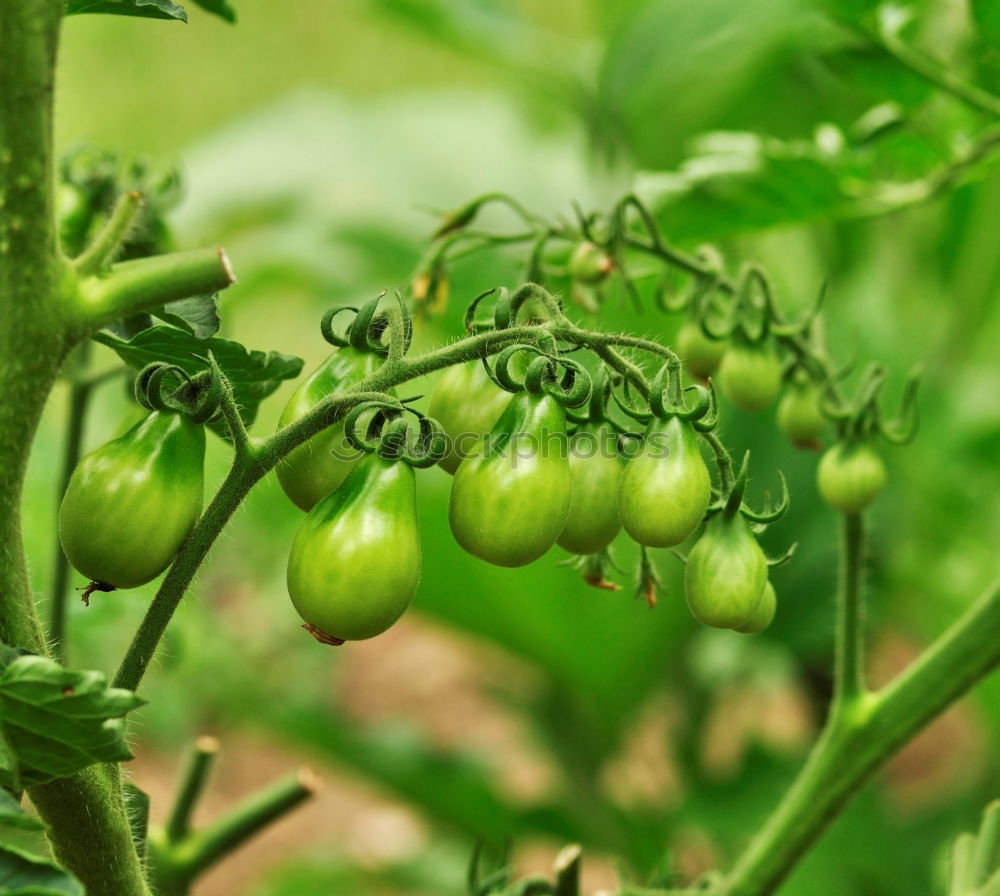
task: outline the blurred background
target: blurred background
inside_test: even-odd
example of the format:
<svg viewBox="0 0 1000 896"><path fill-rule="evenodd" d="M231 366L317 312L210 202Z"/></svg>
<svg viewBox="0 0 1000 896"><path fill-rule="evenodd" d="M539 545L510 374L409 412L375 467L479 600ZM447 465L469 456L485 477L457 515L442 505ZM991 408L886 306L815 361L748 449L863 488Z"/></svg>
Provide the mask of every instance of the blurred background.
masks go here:
<svg viewBox="0 0 1000 896"><path fill-rule="evenodd" d="M1000 541L1000 309L1000 172L987 158L943 183L934 179L982 135L989 119L939 91L850 23L862 0L833 9L799 0L619 0L382 0L287 4L238 0L235 28L192 8L190 24L80 15L64 23L56 133L62 150L84 141L182 173L185 197L169 219L179 247L224 243L240 278L222 297L222 336L304 357L308 372L327 355L317 324L325 308L407 285L443 212L482 192L504 189L544 216L607 208L632 187L654 204L667 235L688 249L711 240L733 264L756 258L772 273L781 306L803 309L826 283L831 340L840 358L882 359L896 399L906 371L923 363L922 434L912 446L889 450L890 485L872 513L870 615L873 679L884 682L963 610L994 577ZM286 554L300 516L270 476L227 528L184 602L143 690L150 704L134 715L133 781L152 795L154 817L162 818L186 748L198 734L219 736L223 754L200 818L207 819L267 780L306 763L326 781L323 793L202 879L198 894L413 896L460 895L474 840L512 838L518 869L547 871L564 842L584 844L588 893L668 870L683 879L730 861L780 795L813 741L829 695L837 521L815 495L815 455L786 445L771 416L725 411L724 436L733 451L753 450L758 495L785 471L793 508L765 537L771 554L799 541L796 558L773 575L780 606L772 628L755 638L700 628L684 606L680 564L666 551L656 554L664 589L655 611L633 596L637 552L623 537L615 547L623 590L613 594L585 586L558 548L526 570L493 569L463 553L448 533L448 475L435 468L418 476L424 578L411 611L383 637L333 650L314 643L300 628L284 587ZM946 845L1000 792L1000 683L995 676L916 739L861 794L784 886L786 896L898 896L939 892ZM905 38L988 86L1000 86L1000 53L977 28L964 1L916 4ZM26 524L35 585L47 603L67 389L54 395L31 463ZM155 587L72 604L69 663L112 672ZM481 290L522 279L525 259L500 253L475 256L454 267L448 309L418 326L416 351L459 335L464 304ZM85 430L88 449L120 433L137 413L118 380L98 392ZM609 293L600 322L670 340L681 321ZM262 405L256 431L273 430L293 382ZM222 479L228 448L212 440L208 482ZM114 362L110 351L95 349L94 368Z"/></svg>

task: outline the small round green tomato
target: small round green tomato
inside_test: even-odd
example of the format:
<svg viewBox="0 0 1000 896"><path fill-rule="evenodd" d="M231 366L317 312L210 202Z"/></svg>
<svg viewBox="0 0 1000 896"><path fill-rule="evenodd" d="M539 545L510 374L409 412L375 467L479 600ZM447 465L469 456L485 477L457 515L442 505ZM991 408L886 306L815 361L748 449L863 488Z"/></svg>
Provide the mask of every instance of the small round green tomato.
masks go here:
<svg viewBox="0 0 1000 896"><path fill-rule="evenodd" d="M702 521L711 496L710 475L699 451L696 434L690 424L674 416L665 421L654 418L645 435L642 450L626 464L619 493L619 508L623 527L637 543L652 547L667 547L679 544L691 535Z"/></svg>
<svg viewBox="0 0 1000 896"><path fill-rule="evenodd" d="M404 461L391 461L370 453L360 460L341 485L313 508L301 523L293 542L288 563L287 584L292 603L301 617L319 633L341 641L363 640L376 636L390 627L404 613L417 589L420 576L420 558L415 501L414 470Z"/></svg>
<svg viewBox="0 0 1000 896"><path fill-rule="evenodd" d="M598 246L588 241L584 241L576 246L569 260L569 271L572 278L578 282L595 285L604 281L613 270L614 264L610 256Z"/></svg>
<svg viewBox="0 0 1000 896"><path fill-rule="evenodd" d="M821 390L814 383L806 382L794 382L783 396L778 406L777 419L779 427L787 438L798 448L817 448L827 423L821 409Z"/></svg>
<svg viewBox="0 0 1000 896"><path fill-rule="evenodd" d="M343 423L335 423L296 448L280 461L276 469L279 482L286 495L302 510L309 511L324 497L340 485L357 462L360 453L346 444ZM372 352L360 352L348 346L335 349L324 363L299 385L289 400L279 419L279 428L297 421L329 394L374 372L382 359Z"/></svg>
<svg viewBox="0 0 1000 896"><path fill-rule="evenodd" d="M583 426L570 440L569 461L571 480L571 497L569 514L557 544L571 553L583 555L596 553L607 547L614 539L621 527L618 506L618 491L623 469L617 450L615 433L605 424Z"/></svg>
<svg viewBox="0 0 1000 896"><path fill-rule="evenodd" d="M761 602L767 577L767 560L745 518L737 512L732 518L721 512L710 519L703 533L689 554L685 572L685 589L688 605L695 618L706 625L721 628L738 629L751 623Z"/></svg>
<svg viewBox="0 0 1000 896"><path fill-rule="evenodd" d="M745 411L754 412L762 410L774 402L780 390L782 374L782 366L779 358L771 347L736 343L730 346L721 360L717 375L720 388L733 405Z"/></svg>
<svg viewBox="0 0 1000 896"><path fill-rule="evenodd" d="M526 565L539 558L553 546L565 527L571 502L571 473L566 448L565 413L559 403L549 395L522 392L515 395L491 431L461 463L455 475L449 501L449 519L452 532L459 545L474 556L499 566L514 567Z"/></svg>
<svg viewBox="0 0 1000 896"><path fill-rule="evenodd" d="M700 325L695 321L688 319L682 325L676 336L677 353L684 362L691 374L704 379L712 375L718 367L726 351L727 341L713 339L706 335Z"/></svg>
<svg viewBox="0 0 1000 896"><path fill-rule="evenodd" d="M91 581L122 589L135 588L152 580L167 568L198 518L202 508L205 441L204 428L190 423L178 414L153 412L118 438L87 454L75 468L60 506L59 537L70 564Z"/></svg>
<svg viewBox="0 0 1000 896"><path fill-rule="evenodd" d="M872 445L867 442L850 441L837 443L827 450L822 457L817 472L817 485L822 498L834 508L847 513L855 513L865 509L876 499L883 489L887 479L887 473L883 460Z"/></svg>
<svg viewBox="0 0 1000 896"><path fill-rule="evenodd" d="M772 623L776 610L776 595L773 587L769 581L765 584L761 599L756 610L750 620L736 630L742 633L749 634L756 634L765 630Z"/></svg>
<svg viewBox="0 0 1000 896"><path fill-rule="evenodd" d="M490 378L480 360L451 367L445 371L434 388L427 413L440 423L449 441L449 451L440 461L440 466L453 475L461 461L496 422L511 399L511 394L498 387Z"/></svg>

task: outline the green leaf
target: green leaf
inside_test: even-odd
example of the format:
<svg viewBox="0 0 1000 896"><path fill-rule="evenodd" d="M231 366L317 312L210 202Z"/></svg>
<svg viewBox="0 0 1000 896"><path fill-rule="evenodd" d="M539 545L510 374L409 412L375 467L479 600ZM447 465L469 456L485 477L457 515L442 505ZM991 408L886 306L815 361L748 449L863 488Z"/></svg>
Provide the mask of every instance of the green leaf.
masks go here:
<svg viewBox="0 0 1000 896"><path fill-rule="evenodd" d="M197 5L203 9L222 18L231 23L236 23L236 10L225 0L193 0Z"/></svg>
<svg viewBox="0 0 1000 896"><path fill-rule="evenodd" d="M303 359L280 353L249 350L240 343L220 338L198 339L193 335L171 326L158 326L140 331L127 341L106 330L94 335L95 340L111 348L128 364L137 370L152 362L158 361L174 364L191 374L207 369L207 355L210 350L233 387L236 401L247 426L253 423L261 401L277 389L282 381L298 376L303 366Z"/></svg>
<svg viewBox="0 0 1000 896"><path fill-rule="evenodd" d="M1000 46L1000 7L995 0L970 0L971 12L973 19L979 30L982 37L995 46Z"/></svg>
<svg viewBox="0 0 1000 896"><path fill-rule="evenodd" d="M6 896L85 896L84 887L76 878L61 868L43 858L29 854L9 845L0 846L0 892Z"/></svg>
<svg viewBox="0 0 1000 896"><path fill-rule="evenodd" d="M187 15L183 7L168 0L68 0L66 7L66 15L94 13L134 16L161 19L172 19L187 22Z"/></svg>
<svg viewBox="0 0 1000 896"><path fill-rule="evenodd" d="M24 830L40 830L44 827L39 820L24 811L17 799L4 789L0 789L0 827L4 826Z"/></svg>
<svg viewBox="0 0 1000 896"><path fill-rule="evenodd" d="M199 339L208 339L218 331L221 322L219 316L217 294L212 294L178 300L167 304L154 312L155 316L166 322L182 329Z"/></svg>
<svg viewBox="0 0 1000 896"><path fill-rule="evenodd" d="M45 658L29 655L21 657L6 667L0 677L0 726L9 756L13 761L13 777L19 788L35 785L74 774L96 762L129 760L132 756L126 744L124 714L146 702L129 691L108 687L103 673L70 671Z"/></svg>

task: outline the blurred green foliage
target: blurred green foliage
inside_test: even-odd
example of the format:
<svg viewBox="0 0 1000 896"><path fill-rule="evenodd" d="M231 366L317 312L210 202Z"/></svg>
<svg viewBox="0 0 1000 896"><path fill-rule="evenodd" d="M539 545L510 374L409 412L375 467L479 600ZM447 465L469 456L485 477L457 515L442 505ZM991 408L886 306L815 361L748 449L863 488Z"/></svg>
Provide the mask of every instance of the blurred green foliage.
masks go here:
<svg viewBox="0 0 1000 896"><path fill-rule="evenodd" d="M441 212L481 192L504 189L543 214L570 214L570 202L599 208L632 184L654 199L669 237L689 246L710 238L731 260L757 259L773 274L780 302L790 311L806 306L826 282L830 338L841 357L879 358L890 367L897 393L908 368L923 362L922 434L912 446L891 452L889 490L873 512L870 625L874 639L907 656L942 630L995 575L1000 537L1000 370L996 349L1000 335L1000 177L988 155L922 203L899 201L898 185L928 183L986 131L989 119L929 85L871 39L871 4L765 0L526 2L439 0L276 5L242 0L235 29L195 9L189 26L97 16L67 20L60 74L58 137L64 146L81 139L181 163L187 196L172 220L179 243L224 242L241 279L222 299L222 336L306 358L307 371L325 356L317 322L324 308L407 284ZM726 443L753 451L758 495L782 468L792 488L792 511L767 539L774 554L799 541L795 560L774 575L780 606L774 626L756 638L700 631L684 607L678 562L658 551L665 595L652 613L626 589L614 595L588 588L552 555L525 570L494 570L460 552L445 523L449 478L436 468L418 477L425 573L413 612L452 633L488 666L498 649L516 661L528 684L494 688L489 697L553 773L541 796L511 796L472 736L446 746L405 714L352 718L341 654L317 648L301 631L284 593L284 562L299 516L270 478L255 491L218 545L177 618L139 713L143 743L175 751L196 733L253 730L363 777L418 808L434 828L432 852L364 871L340 857L290 865L258 892L461 893L463 860L474 837L580 841L598 854L618 854L638 880L664 865L664 853L700 829L725 862L762 821L806 749L733 733L735 763L722 774L705 764L705 734L725 692L751 702L773 694L802 693L814 720L826 704L831 650L836 524L814 492L815 458L784 445L767 413L753 417L729 410L723 419ZM995 676L961 707L964 762L917 803L902 803L885 776L867 788L781 891L788 896L901 896L934 891L939 851L1000 789L1000 683ZM971 4L985 30L977 37L965 5L924 2L906 33L907 41L973 75L996 67L996 19L985 2ZM615 796L605 772L650 709L673 719L661 746L682 773L676 793L635 806ZM73 609L71 663L84 668L113 668L152 591L146 588ZM46 594L64 393L56 392L32 459L26 525L37 589ZM523 258L479 255L455 267L448 311L418 327L415 351L458 334L465 300L498 283L513 285L523 274ZM680 322L610 294L600 324L671 338ZM133 412L122 390L111 384L100 393L86 435L92 446L118 433ZM261 408L256 427L271 429L292 386L287 384ZM219 442L210 451L209 482L221 479L227 449ZM629 569L635 554L622 538L616 556Z"/></svg>

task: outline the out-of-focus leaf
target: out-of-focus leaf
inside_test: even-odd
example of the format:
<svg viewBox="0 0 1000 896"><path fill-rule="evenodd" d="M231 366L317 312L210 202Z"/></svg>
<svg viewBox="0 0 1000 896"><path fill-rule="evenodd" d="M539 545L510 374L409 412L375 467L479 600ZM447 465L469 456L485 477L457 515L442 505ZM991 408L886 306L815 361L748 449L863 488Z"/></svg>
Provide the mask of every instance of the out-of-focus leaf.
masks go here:
<svg viewBox="0 0 1000 896"><path fill-rule="evenodd" d="M225 0L194 0L195 4L203 9L218 16L231 23L236 23L236 10Z"/></svg>
<svg viewBox="0 0 1000 896"><path fill-rule="evenodd" d="M37 818L26 813L17 800L4 789L0 788L0 827L9 827L24 830L40 830L44 827Z"/></svg>
<svg viewBox="0 0 1000 896"><path fill-rule="evenodd" d="M187 22L187 15L183 7L168 0L68 0L66 7L66 15L97 13L163 19L174 19Z"/></svg>
<svg viewBox="0 0 1000 896"><path fill-rule="evenodd" d="M973 19L982 37L996 47L1000 47L1000 6L993 0L970 0L970 6Z"/></svg>
<svg viewBox="0 0 1000 896"><path fill-rule="evenodd" d="M218 311L217 295L211 294L178 300L165 305L155 312L155 316L168 323L187 331L198 339L208 339L217 333L221 323Z"/></svg>
<svg viewBox="0 0 1000 896"><path fill-rule="evenodd" d="M150 363L158 361L176 365L191 374L206 370L207 353L211 351L220 367L231 383L237 404L246 424L252 424L261 401L277 389L283 381L298 376L304 364L300 358L274 351L249 350L238 342L219 338L198 339L191 334L171 326L156 326L143 330L127 341L108 331L101 331L93 339L111 348L129 365L138 370Z"/></svg>
<svg viewBox="0 0 1000 896"><path fill-rule="evenodd" d="M107 687L105 676L98 672L79 672L66 669L46 658L27 654L13 661L0 673L0 725L12 765L13 782L20 788L71 775L96 762L124 761L133 758L125 741L125 714L146 702L128 690Z"/></svg>
<svg viewBox="0 0 1000 896"><path fill-rule="evenodd" d="M74 876L47 860L27 853L10 845L1 845L0 850L0 892L6 896L85 896L84 887Z"/></svg>

